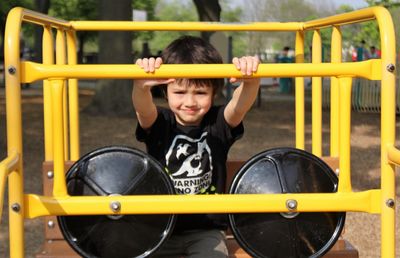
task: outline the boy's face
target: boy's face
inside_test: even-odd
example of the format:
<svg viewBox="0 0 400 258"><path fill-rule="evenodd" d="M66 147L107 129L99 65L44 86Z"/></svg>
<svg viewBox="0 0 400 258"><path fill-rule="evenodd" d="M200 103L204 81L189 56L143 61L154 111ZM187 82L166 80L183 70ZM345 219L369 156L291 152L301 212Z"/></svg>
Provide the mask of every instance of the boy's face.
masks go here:
<svg viewBox="0 0 400 258"><path fill-rule="evenodd" d="M200 125L201 122L205 114L208 112L212 105L213 95L213 91L212 87L202 86L196 85L178 84L176 81L169 84L167 88L167 96L168 102L170 109L174 112L177 122L183 126L187 126Z"/></svg>

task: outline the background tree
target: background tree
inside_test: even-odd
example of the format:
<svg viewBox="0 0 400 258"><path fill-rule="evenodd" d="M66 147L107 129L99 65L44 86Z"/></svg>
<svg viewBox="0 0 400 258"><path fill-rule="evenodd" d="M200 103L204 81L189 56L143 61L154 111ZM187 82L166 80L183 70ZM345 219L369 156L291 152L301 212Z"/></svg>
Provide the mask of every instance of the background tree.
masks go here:
<svg viewBox="0 0 400 258"><path fill-rule="evenodd" d="M96 87L96 93L91 104L88 109L88 111L98 114L132 114L133 110L130 96L132 89L132 80L99 80ZM132 50L132 33L124 31L101 31L99 34L99 63L106 64L129 64L133 63ZM108 0L101 0L99 3L99 8L100 20L123 20L128 21L132 20L132 0L126 0L110 1Z"/></svg>
<svg viewBox="0 0 400 258"><path fill-rule="evenodd" d="M194 3L197 9L200 22L201 21L207 21L216 22L220 21L221 9L218 0L193 0ZM213 32L201 32L202 38L208 41L209 41L211 36Z"/></svg>
<svg viewBox="0 0 400 258"><path fill-rule="evenodd" d="M96 0L67 0L69 1L61 0L51 0L51 6L49 10L49 15L55 17L59 17L68 21L75 20L95 20L98 16L98 11L97 7L98 1ZM77 31L78 47L78 63L83 63L84 49L84 45L88 40L93 41L97 38L97 33L90 31Z"/></svg>
<svg viewBox="0 0 400 258"><path fill-rule="evenodd" d="M32 6L31 1L27 0L16 0L12 1L0 1L0 40L1 38L0 47L0 59L1 63L3 59L4 47L4 43L5 25L8 13L12 8L19 6L23 6L28 8L32 8Z"/></svg>

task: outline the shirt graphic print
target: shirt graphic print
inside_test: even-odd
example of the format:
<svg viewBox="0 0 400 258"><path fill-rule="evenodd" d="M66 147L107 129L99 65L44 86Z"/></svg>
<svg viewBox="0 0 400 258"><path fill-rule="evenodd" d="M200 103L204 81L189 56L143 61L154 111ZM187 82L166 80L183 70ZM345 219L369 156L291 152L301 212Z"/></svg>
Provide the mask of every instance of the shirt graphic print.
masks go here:
<svg viewBox="0 0 400 258"><path fill-rule="evenodd" d="M212 159L211 150L206 140L207 138L207 132L205 132L197 139L190 138L186 135L176 135L171 144L166 155L166 165L168 168L168 172L174 183L177 193L182 194L192 194L205 193L211 185L212 179Z"/></svg>

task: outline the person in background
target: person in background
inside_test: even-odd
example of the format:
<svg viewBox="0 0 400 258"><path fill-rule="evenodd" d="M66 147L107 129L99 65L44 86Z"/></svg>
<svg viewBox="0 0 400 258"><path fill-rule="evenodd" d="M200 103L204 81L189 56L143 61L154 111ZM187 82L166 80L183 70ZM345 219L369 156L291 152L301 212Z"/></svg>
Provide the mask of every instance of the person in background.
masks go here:
<svg viewBox="0 0 400 258"><path fill-rule="evenodd" d="M279 78L279 89L280 93L282 93L287 94L292 92L293 88L293 79L291 78ZM290 47L286 46L282 49L282 50L280 54L277 58L276 61L279 63L292 63L294 62L294 58L289 56Z"/></svg>

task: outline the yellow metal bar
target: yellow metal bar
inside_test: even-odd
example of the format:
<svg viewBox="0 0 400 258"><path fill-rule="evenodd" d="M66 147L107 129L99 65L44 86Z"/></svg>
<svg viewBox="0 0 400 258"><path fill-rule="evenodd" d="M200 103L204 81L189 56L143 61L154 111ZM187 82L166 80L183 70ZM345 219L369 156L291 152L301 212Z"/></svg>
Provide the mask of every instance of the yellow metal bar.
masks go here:
<svg viewBox="0 0 400 258"><path fill-rule="evenodd" d="M380 203L382 207L381 220L381 257L395 257L395 203L395 166L388 161L388 146L394 146L395 142L395 126L396 117L395 113L396 109L395 98L395 76L394 69L396 65L396 57L395 38L393 22L389 11L384 8L378 8L373 10L379 26L381 42L382 75L381 88L381 184L382 194Z"/></svg>
<svg viewBox="0 0 400 258"><path fill-rule="evenodd" d="M31 82L42 79L51 78L103 79L112 78L130 79L135 78L219 78L235 77L240 78L244 76L231 64L165 64L153 73L146 73L136 65L125 64L79 65L46 65L27 61L21 63L22 71L21 82ZM292 77L319 76L323 77L328 76L332 76L361 77L372 80L376 80L380 79L381 73L381 61L378 59L372 59L367 61L336 64L327 63L313 64L261 64L253 77Z"/></svg>
<svg viewBox="0 0 400 258"><path fill-rule="evenodd" d="M339 133L339 151L340 155L339 164L339 181L338 192L351 192L352 188L351 183L351 172L350 145L351 123L351 100L352 78L347 77L339 78L339 93L340 97L339 114L340 119L339 124L340 124Z"/></svg>
<svg viewBox="0 0 400 258"><path fill-rule="evenodd" d="M67 89L66 85L66 81L64 78L63 83L63 110L63 121L64 143L64 160L69 160L69 141L68 110L67 105L68 107ZM57 29L56 40L56 64L59 65L65 65L66 63L66 42L64 30L59 29L58 31Z"/></svg>
<svg viewBox="0 0 400 258"><path fill-rule="evenodd" d="M400 150L399 150L394 146L388 146L387 149L388 159L387 157L388 161L389 162L395 165L400 166Z"/></svg>
<svg viewBox="0 0 400 258"><path fill-rule="evenodd" d="M337 77L331 77L331 87L330 94L331 92L330 102L330 109L331 107L330 114L331 114L330 121L330 156L335 157L339 157L339 127L340 129L339 120L339 96L340 98L339 91L339 82ZM331 63L342 63L342 37L341 32L339 27L334 26L332 31L331 46Z"/></svg>
<svg viewBox="0 0 400 258"><path fill-rule="evenodd" d="M317 156L322 157L322 81L321 77L313 77L312 80L312 153ZM321 64L322 60L322 42L320 33L317 29L313 34L312 47L312 64Z"/></svg>
<svg viewBox="0 0 400 258"><path fill-rule="evenodd" d="M66 187L64 165L65 162L64 157L65 157L64 150L64 131L63 114L64 103L63 105L64 81L62 80L52 80L51 83L52 96L53 110L53 134L54 166L54 174L53 195L60 197L67 196L67 192Z"/></svg>
<svg viewBox="0 0 400 258"><path fill-rule="evenodd" d="M305 103L304 98L304 78L300 77L295 77L295 108L296 116L295 114L296 140L296 148L305 150L305 145L304 141L305 133L304 126L305 126L304 103ZM304 33L299 30L296 34L295 48L296 58L296 63L304 63Z"/></svg>
<svg viewBox="0 0 400 258"><path fill-rule="evenodd" d="M43 97L44 119L44 140L45 156L45 160L48 161L53 160L53 141L52 118L52 107L51 88L50 81L47 79L43 81ZM45 26L43 31L42 46L43 52L43 64L48 65L54 64L54 43L51 26Z"/></svg>
<svg viewBox="0 0 400 258"><path fill-rule="evenodd" d="M71 21L71 25L74 30L79 31L83 30L88 31L92 30L99 31L105 30L110 31L118 30L129 31L297 31L302 30L303 23L299 22L265 22L243 23L230 23L208 22L160 22L154 21L142 22L134 21L136 22L126 21Z"/></svg>
<svg viewBox="0 0 400 258"><path fill-rule="evenodd" d="M17 167L13 172L9 174L8 179L9 185L13 187L8 187L9 201L9 229L10 243L14 243L10 247L10 256L14 258L22 258L24 255L24 212L23 191L24 187L23 180L23 160L22 137L21 99L20 62L20 40L22 9L14 9L9 12L5 30L4 63L5 67L6 97L7 139L7 145L8 155L11 156L14 152L19 153L20 157ZM12 211L11 206L19 207L17 211Z"/></svg>
<svg viewBox="0 0 400 258"><path fill-rule="evenodd" d="M17 12L21 14L18 20L19 24L22 20L24 21L40 25L46 25L50 26L54 28L71 28L70 23L64 20L55 18L41 13L19 7L15 7L9 12Z"/></svg>
<svg viewBox="0 0 400 258"><path fill-rule="evenodd" d="M69 119L70 144L70 160L78 160L80 157L80 151L79 128L80 125L79 120L79 100L78 83L77 79L69 79L68 81ZM73 31L66 31L67 41L67 46L68 64L73 65L77 63L76 35Z"/></svg>
<svg viewBox="0 0 400 258"><path fill-rule="evenodd" d="M288 194L266 194L204 195L152 195L148 196L144 195L132 196L87 196L83 197L71 196L63 198L55 198L30 194L26 195L25 199L28 208L25 215L28 218L32 218L49 215L65 215L114 214L110 208L110 203L116 201L120 202L121 206L120 214L159 214L172 213L176 214L187 213L231 213L264 212L288 212L286 201L290 199L297 201L298 207L296 211L301 212L313 212L330 211L334 212L345 211L359 211L373 213L380 213L379 201L380 195L380 190L369 190L364 192L350 193Z"/></svg>
<svg viewBox="0 0 400 258"><path fill-rule="evenodd" d="M5 188L5 184L8 176L12 171L16 170L18 166L19 156L17 152L12 152L10 156L6 157L5 159L0 162L0 223L1 225L2 211L3 207L3 203L5 196L4 197Z"/></svg>

